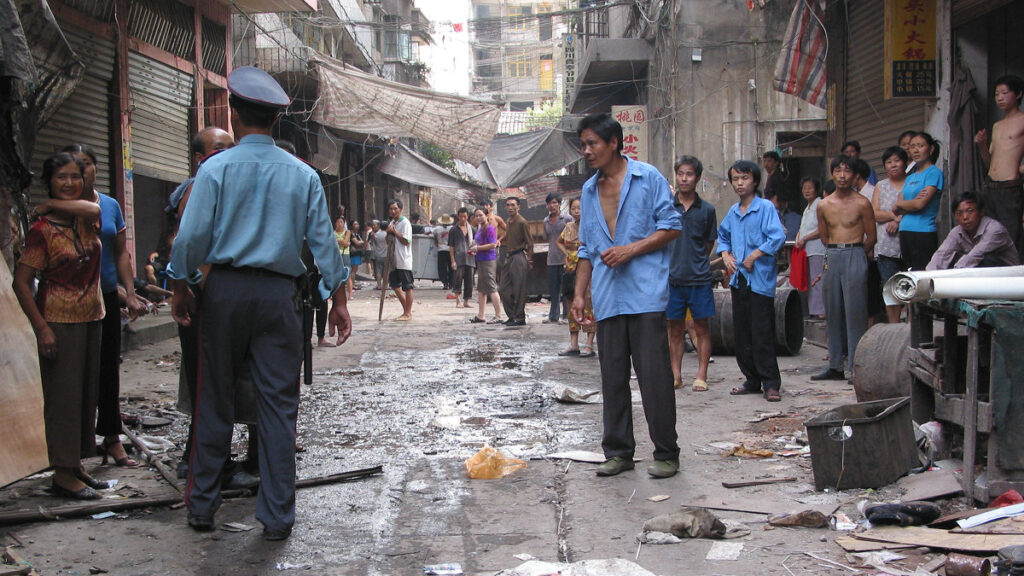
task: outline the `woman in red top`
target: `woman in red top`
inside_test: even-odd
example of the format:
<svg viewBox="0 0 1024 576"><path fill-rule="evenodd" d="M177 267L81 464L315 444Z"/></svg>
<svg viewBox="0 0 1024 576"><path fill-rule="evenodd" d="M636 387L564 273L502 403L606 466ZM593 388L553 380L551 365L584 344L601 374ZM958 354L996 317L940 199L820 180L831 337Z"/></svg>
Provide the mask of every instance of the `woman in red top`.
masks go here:
<svg viewBox="0 0 1024 576"><path fill-rule="evenodd" d="M98 387L101 326L104 310L100 286L101 243L96 230L100 214L99 205L79 198L82 192L84 166L68 153L60 153L46 160L43 166L42 179L51 198L83 202L90 206L76 207L75 212L90 216L73 216L65 212L51 211L40 217L28 230L24 250L15 270L13 287L20 305L33 326L37 339L44 399L44 415L49 461L54 470L53 493L79 499L97 499L101 497L92 486L107 487L86 474L81 463L81 457L95 455L95 415ZM33 299L31 284L37 274L39 278L38 291Z"/></svg>

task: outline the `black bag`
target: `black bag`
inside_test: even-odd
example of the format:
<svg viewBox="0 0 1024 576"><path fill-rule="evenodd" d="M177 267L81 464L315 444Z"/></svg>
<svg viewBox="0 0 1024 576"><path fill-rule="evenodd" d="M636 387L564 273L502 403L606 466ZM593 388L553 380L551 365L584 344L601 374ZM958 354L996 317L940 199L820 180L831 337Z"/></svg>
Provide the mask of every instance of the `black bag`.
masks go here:
<svg viewBox="0 0 1024 576"><path fill-rule="evenodd" d="M565 272L561 279L561 293L563 297L570 301L574 298L576 279L576 274L575 270L570 272Z"/></svg>

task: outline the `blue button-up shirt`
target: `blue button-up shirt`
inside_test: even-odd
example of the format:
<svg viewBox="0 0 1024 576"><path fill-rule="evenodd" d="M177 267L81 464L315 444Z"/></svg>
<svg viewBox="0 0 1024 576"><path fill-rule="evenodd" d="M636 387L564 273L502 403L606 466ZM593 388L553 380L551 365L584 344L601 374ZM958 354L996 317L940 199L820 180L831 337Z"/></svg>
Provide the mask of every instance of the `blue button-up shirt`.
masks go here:
<svg viewBox="0 0 1024 576"><path fill-rule="evenodd" d="M261 268L291 276L299 276L306 271L301 259L303 240L307 240L322 277L319 287L322 296L327 299L348 277L349 269L343 265L328 215L325 195L319 178L313 169L287 152L276 147L271 136L253 134L243 137L237 145L210 158L199 168L173 247L167 274L173 279L194 279L198 266L205 263Z"/></svg>
<svg viewBox="0 0 1024 576"><path fill-rule="evenodd" d="M718 235L718 253L730 252L737 260L737 272L732 275L730 286L738 288L740 275L745 277L753 292L765 296L774 297L777 275L775 254L785 242L786 234L773 204L768 200L755 196L745 213L741 213L739 203L734 204L730 209L720 225ZM757 248L766 254L754 261L753 272L748 272L741 264Z"/></svg>
<svg viewBox="0 0 1024 576"><path fill-rule="evenodd" d="M603 252L613 246L622 246L647 238L658 230L682 230L681 219L673 204L671 189L667 181L653 166L627 158L627 169L623 180L616 217L616 235L612 237L602 211L598 188L599 173L590 178L583 186L581 201L581 218L579 258L589 260L592 266L591 293L595 317L598 321L619 315L663 312L667 306L670 251L668 246L649 253L640 255L613 269L604 264L600 257Z"/></svg>

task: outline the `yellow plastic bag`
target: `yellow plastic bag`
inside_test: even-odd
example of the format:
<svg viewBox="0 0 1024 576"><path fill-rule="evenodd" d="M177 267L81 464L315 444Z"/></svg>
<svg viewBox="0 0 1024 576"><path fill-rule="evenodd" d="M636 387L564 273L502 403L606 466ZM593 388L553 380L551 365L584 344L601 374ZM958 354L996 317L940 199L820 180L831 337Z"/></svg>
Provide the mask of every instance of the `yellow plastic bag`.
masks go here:
<svg viewBox="0 0 1024 576"><path fill-rule="evenodd" d="M498 450L490 446L486 446L464 462L467 473L471 479L496 479L501 478L519 469L526 468L527 464L523 460L507 457Z"/></svg>

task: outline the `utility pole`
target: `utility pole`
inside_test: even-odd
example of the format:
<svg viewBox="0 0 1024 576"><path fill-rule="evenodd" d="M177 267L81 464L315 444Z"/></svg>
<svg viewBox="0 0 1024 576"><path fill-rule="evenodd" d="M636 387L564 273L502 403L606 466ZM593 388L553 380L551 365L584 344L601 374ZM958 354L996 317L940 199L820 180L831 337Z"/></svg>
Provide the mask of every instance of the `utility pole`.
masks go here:
<svg viewBox="0 0 1024 576"><path fill-rule="evenodd" d="M677 117L676 102L678 67L678 48L676 40L676 25L677 15L676 4L677 0L670 0L670 8L669 12L670 18L669 45L671 50L670 101L671 137L671 146L670 144L671 156L668 163L671 167L677 159Z"/></svg>

